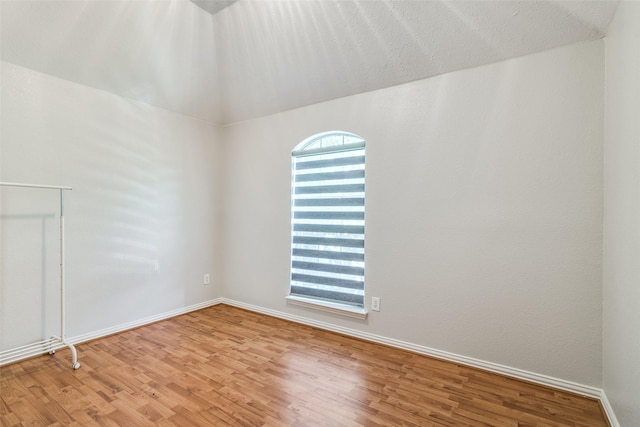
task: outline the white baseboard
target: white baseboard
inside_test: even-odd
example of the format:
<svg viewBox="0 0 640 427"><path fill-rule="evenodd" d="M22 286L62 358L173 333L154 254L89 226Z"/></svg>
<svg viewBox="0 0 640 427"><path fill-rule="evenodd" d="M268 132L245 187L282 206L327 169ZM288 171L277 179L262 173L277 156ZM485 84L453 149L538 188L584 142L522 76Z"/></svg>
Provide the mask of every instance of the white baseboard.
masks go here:
<svg viewBox="0 0 640 427"><path fill-rule="evenodd" d="M452 353L390 338L339 326L253 305L225 298L222 298L222 303L256 312L326 330L397 348L472 367L543 385L593 398L600 399L602 395L601 389L572 382L499 364Z"/></svg>
<svg viewBox="0 0 640 427"><path fill-rule="evenodd" d="M612 407L603 389L601 392L600 398L605 414L607 417L611 426L612 427L620 427L620 424L617 419L614 412Z"/></svg>
<svg viewBox="0 0 640 427"><path fill-rule="evenodd" d="M221 297L216 299L195 304L156 315L101 330L85 334L70 338L67 338L67 342L71 344L77 344L117 333L156 322L162 320L177 316L219 304L223 301Z"/></svg>
<svg viewBox="0 0 640 427"><path fill-rule="evenodd" d="M184 307L167 312L111 327L88 333L73 337L66 337L66 342L73 345L100 338L152 323L198 310L215 305L220 304L223 300L220 298ZM0 352L0 366L48 353L51 350L57 350L66 346L58 342L49 346L49 340L46 340L41 343L36 343L26 346L24 350L20 351L12 349Z"/></svg>

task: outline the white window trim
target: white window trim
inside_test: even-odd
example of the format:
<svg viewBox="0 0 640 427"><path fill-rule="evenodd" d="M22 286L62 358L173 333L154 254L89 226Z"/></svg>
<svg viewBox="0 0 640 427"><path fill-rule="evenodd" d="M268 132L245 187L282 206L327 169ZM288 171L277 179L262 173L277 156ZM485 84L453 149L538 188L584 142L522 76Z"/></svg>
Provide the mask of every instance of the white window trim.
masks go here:
<svg viewBox="0 0 640 427"><path fill-rule="evenodd" d="M364 308L362 308L340 303L315 299L294 295L287 295L285 298L288 303L322 311L328 312L345 316L362 320L366 319L369 311Z"/></svg>

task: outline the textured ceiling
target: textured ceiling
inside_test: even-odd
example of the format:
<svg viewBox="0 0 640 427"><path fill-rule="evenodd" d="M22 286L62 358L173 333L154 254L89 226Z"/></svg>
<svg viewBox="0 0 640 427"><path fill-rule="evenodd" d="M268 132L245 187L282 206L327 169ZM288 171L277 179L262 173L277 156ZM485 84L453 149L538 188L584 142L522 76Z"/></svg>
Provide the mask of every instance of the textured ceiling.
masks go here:
<svg viewBox="0 0 640 427"><path fill-rule="evenodd" d="M75 0L1 0L1 59L29 68L219 124L231 123L301 106L532 53L572 43L604 37L619 1L519 1L241 0L212 16L188 0Z"/></svg>
<svg viewBox="0 0 640 427"><path fill-rule="evenodd" d="M198 6L212 15L229 6L239 0L189 0Z"/></svg>
<svg viewBox="0 0 640 427"><path fill-rule="evenodd" d="M62 78L111 92L171 110L215 122L221 122L221 98L219 92L215 41L213 36L214 26L212 16L189 1L75 0L14 1L0 0L1 34L0 52L3 60Z"/></svg>

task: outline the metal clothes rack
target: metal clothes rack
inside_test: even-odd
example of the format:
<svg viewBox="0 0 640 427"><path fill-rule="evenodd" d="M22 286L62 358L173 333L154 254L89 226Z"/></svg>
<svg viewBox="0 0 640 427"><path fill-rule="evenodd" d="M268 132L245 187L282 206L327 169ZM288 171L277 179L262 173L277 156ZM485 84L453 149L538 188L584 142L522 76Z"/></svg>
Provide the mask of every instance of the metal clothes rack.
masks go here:
<svg viewBox="0 0 640 427"><path fill-rule="evenodd" d="M51 354L55 353L56 348L67 347L71 350L72 356L72 369L79 369L81 365L78 361L77 352L74 346L66 341L65 334L65 255L64 251L65 247L64 222L64 191L71 190L73 187L5 182L0 182L0 186L34 188L55 190L59 190L60 204L60 217L59 221L60 229L60 305L61 312L60 319L60 337L55 336L43 341L19 347L2 353L1 361L16 361L29 356L41 353L44 348Z"/></svg>

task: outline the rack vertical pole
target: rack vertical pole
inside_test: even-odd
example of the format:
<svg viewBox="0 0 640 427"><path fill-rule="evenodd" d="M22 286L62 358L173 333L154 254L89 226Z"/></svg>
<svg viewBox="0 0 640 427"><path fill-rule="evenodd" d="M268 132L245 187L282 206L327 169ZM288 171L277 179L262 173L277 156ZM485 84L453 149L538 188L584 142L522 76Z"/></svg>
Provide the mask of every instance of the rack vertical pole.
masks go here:
<svg viewBox="0 0 640 427"><path fill-rule="evenodd" d="M60 217L59 221L60 231L60 299L61 314L60 319L60 333L61 341L65 341L65 269L65 261L64 256L65 256L64 223L64 201L63 190L59 189L60 201Z"/></svg>
<svg viewBox="0 0 640 427"><path fill-rule="evenodd" d="M76 370L76 369L80 368L80 364L77 359L77 352L75 348L72 344L66 342L65 331L65 316L66 318L65 297L65 243L64 220L64 192L62 188L59 190L60 198L60 305L61 309L60 324L60 341L70 349L72 354L72 369Z"/></svg>

